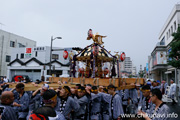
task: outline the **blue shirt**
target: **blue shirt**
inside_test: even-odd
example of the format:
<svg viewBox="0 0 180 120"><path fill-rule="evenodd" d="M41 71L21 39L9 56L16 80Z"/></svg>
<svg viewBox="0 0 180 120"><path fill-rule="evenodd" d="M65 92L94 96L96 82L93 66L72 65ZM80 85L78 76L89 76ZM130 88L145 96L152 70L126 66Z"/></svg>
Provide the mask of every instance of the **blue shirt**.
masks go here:
<svg viewBox="0 0 180 120"><path fill-rule="evenodd" d="M18 120L17 115L15 111L12 106L8 105L0 104L0 108L4 108L1 118L3 119L1 120Z"/></svg>

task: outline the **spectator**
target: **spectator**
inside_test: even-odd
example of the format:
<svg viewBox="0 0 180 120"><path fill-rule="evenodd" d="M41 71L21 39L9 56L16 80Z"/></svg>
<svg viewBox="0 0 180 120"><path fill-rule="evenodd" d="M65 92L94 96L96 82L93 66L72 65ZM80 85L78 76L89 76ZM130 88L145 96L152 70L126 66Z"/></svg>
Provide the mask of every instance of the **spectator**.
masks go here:
<svg viewBox="0 0 180 120"><path fill-rule="evenodd" d="M166 94L165 91L166 93L167 82L164 80L162 80L161 89L162 94Z"/></svg>
<svg viewBox="0 0 180 120"><path fill-rule="evenodd" d="M8 81L9 80L5 77L7 76L4 77L4 82L7 83Z"/></svg>
<svg viewBox="0 0 180 120"><path fill-rule="evenodd" d="M1 119L4 120L18 120L15 110L12 108L11 104L13 103L14 99L14 94L13 93L9 91L6 91L2 93L1 98L1 102L0 106L2 114L1 112Z"/></svg>
<svg viewBox="0 0 180 120"><path fill-rule="evenodd" d="M176 82L175 84L173 80L169 81L171 82L169 94L170 98L173 100L172 105L176 104L175 98L176 96L175 97L176 91L176 85L177 87Z"/></svg>

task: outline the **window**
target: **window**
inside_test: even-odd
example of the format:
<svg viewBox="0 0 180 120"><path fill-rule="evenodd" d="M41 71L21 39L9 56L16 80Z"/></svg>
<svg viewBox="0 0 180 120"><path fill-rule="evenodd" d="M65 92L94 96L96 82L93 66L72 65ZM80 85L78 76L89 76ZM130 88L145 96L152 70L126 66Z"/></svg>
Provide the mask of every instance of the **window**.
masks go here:
<svg viewBox="0 0 180 120"><path fill-rule="evenodd" d="M165 37L163 37L160 43L160 45L165 45Z"/></svg>
<svg viewBox="0 0 180 120"><path fill-rule="evenodd" d="M34 72L41 72L41 70L34 70Z"/></svg>
<svg viewBox="0 0 180 120"><path fill-rule="evenodd" d="M38 53L36 50L35 55L36 58L38 54Z"/></svg>
<svg viewBox="0 0 180 120"><path fill-rule="evenodd" d="M18 54L16 54L16 58L18 59Z"/></svg>
<svg viewBox="0 0 180 120"><path fill-rule="evenodd" d="M176 31L176 20L174 23L174 31Z"/></svg>
<svg viewBox="0 0 180 120"><path fill-rule="evenodd" d="M173 32L173 27L171 25L171 36Z"/></svg>
<svg viewBox="0 0 180 120"><path fill-rule="evenodd" d="M24 57L24 53L21 53L21 54L20 58L23 59Z"/></svg>
<svg viewBox="0 0 180 120"><path fill-rule="evenodd" d="M52 59L58 59L59 57L59 55L57 54L52 54Z"/></svg>
<svg viewBox="0 0 180 120"><path fill-rule="evenodd" d="M15 47L15 42L14 41L10 41L10 47Z"/></svg>
<svg viewBox="0 0 180 120"><path fill-rule="evenodd" d="M170 38L171 35L170 34L170 28L169 30L169 34L168 32Z"/></svg>
<svg viewBox="0 0 180 120"><path fill-rule="evenodd" d="M167 37L166 37L168 41L168 31L166 34Z"/></svg>
<svg viewBox="0 0 180 120"><path fill-rule="evenodd" d="M10 62L11 60L11 56L6 55L6 62Z"/></svg>
<svg viewBox="0 0 180 120"><path fill-rule="evenodd" d="M32 72L32 70L26 70L26 72Z"/></svg>

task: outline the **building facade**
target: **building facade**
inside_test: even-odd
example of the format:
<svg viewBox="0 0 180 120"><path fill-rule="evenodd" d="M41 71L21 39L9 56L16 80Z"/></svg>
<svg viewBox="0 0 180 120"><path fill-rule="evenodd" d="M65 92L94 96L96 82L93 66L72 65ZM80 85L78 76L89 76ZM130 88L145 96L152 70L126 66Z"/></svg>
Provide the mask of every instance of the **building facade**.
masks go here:
<svg viewBox="0 0 180 120"><path fill-rule="evenodd" d="M16 35L12 33L7 32L2 30L0 30L0 76L7 76L7 66L10 62L11 61L12 61L11 55L12 51L13 48L17 48L30 47L36 47L36 41L31 40L27 38L25 38L21 36Z"/></svg>
<svg viewBox="0 0 180 120"><path fill-rule="evenodd" d="M170 14L160 32L159 37L158 36L159 41L152 52L150 57L148 57L149 71L148 73L150 78L152 78L155 80L166 80L169 84L171 79L173 79L178 85L180 82L180 75L178 74L180 71L177 71L177 69L167 64L168 60L170 60L168 57L169 52L171 51L170 44L172 41L173 40L172 33L176 32L178 27L180 24L180 5L178 4L176 4Z"/></svg>
<svg viewBox="0 0 180 120"><path fill-rule="evenodd" d="M136 72L136 67L134 66L133 65L132 61L130 57L125 57L125 60L122 62L120 62L120 66L121 76L124 77L128 77L130 75L136 75L137 71Z"/></svg>
<svg viewBox="0 0 180 120"><path fill-rule="evenodd" d="M44 46L40 47L33 47L13 49L12 58L13 61L10 62L8 68L8 77L10 80L12 79L14 75L27 75L31 78L30 79L34 81L38 79L40 80L41 78L47 75L50 75L50 47L48 46ZM69 75L69 69L70 71L69 62L69 58L64 60L63 55L64 50L75 53L73 49L72 51L72 48L61 48L53 47L51 63L51 76L52 74L56 77L58 77L62 75L63 74Z"/></svg>

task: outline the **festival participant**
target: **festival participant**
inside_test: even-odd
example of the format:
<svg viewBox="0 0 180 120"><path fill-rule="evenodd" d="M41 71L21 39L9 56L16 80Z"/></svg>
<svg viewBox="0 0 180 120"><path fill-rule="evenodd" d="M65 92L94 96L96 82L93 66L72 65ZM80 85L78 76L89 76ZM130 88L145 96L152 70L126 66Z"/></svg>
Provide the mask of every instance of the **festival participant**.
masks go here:
<svg viewBox="0 0 180 120"><path fill-rule="evenodd" d="M88 100L85 94L86 93L85 89L86 88L82 86L78 88L77 96L75 96L74 100L75 98L75 102L76 100L80 106L80 107L79 111L75 113L75 120L84 120L85 116L86 108L87 103L88 105Z"/></svg>
<svg viewBox="0 0 180 120"><path fill-rule="evenodd" d="M103 91L100 93L99 93L101 96L101 116L102 120L109 120L109 111L110 97L111 97L108 93L108 89L107 88L103 88Z"/></svg>
<svg viewBox="0 0 180 120"><path fill-rule="evenodd" d="M131 101L131 103L135 105L137 108L138 106L138 96L137 89L135 88L131 89L129 91L129 97ZM134 83L133 83L130 85L134 85ZM135 109L137 109L136 107Z"/></svg>
<svg viewBox="0 0 180 120"><path fill-rule="evenodd" d="M56 91L55 91L51 89L47 90L44 92L42 96L43 96L43 100L44 104L42 108L45 107L50 107L54 109L57 115L57 120L65 120L65 118L63 114L59 111L56 111L55 108L57 105L57 95Z"/></svg>
<svg viewBox="0 0 180 120"><path fill-rule="evenodd" d="M159 89L157 81L154 80L152 83L151 89L155 89L158 88Z"/></svg>
<svg viewBox="0 0 180 120"><path fill-rule="evenodd" d="M111 84L111 85L108 86L108 93L111 95L109 107L110 111L109 109L110 113L110 119L113 120L118 120L116 119L120 118L121 115L124 114L121 102L121 99L119 95L115 92L116 88L115 86Z"/></svg>
<svg viewBox="0 0 180 120"><path fill-rule="evenodd" d="M85 94L88 99L88 104L86 106L85 119L89 119L90 115L90 108L89 110L90 106L91 93L92 85L90 84L86 84L85 91L86 89L86 94Z"/></svg>
<svg viewBox="0 0 180 120"><path fill-rule="evenodd" d="M42 87L37 89L37 90L33 92L30 100L29 107L29 112L27 116L28 119L29 117L29 116L33 110L37 109L38 107L42 107L44 103L43 101L43 97L42 96L45 91L49 89L49 85L47 84L43 84L43 86Z"/></svg>
<svg viewBox="0 0 180 120"><path fill-rule="evenodd" d="M57 105L55 109L55 110L60 112L64 115L66 119L70 119L70 114L73 109L74 112L78 112L78 111L80 107L78 103L71 97L71 91L69 87L67 86L63 86L61 90L59 90L58 100L57 101Z"/></svg>
<svg viewBox="0 0 180 120"><path fill-rule="evenodd" d="M141 110L147 113L151 112L150 111L150 109L153 105L153 104L150 98L150 90L151 90L149 85L144 85L146 86L143 86L141 91L142 91L144 97L142 101L141 108Z"/></svg>
<svg viewBox="0 0 180 120"><path fill-rule="evenodd" d="M100 117L101 107L101 97L98 93L98 91L97 86L92 86L91 93L91 97L89 105L89 116L90 114L89 119L92 120L99 120L101 116Z"/></svg>
<svg viewBox="0 0 180 120"><path fill-rule="evenodd" d="M162 99L162 94L160 90L161 89L157 89L156 87L156 89L152 89L150 95L152 102L153 103L156 105L152 107L151 110L150 114L148 114L142 111L139 111L138 114L143 116L146 120L166 120L170 119L168 118L169 108L165 103L162 103L164 102L160 99Z"/></svg>
<svg viewBox="0 0 180 120"><path fill-rule="evenodd" d="M15 111L11 105L12 104L14 100L14 96L12 92L8 91L6 91L2 93L1 97L1 101L0 108L2 113L1 114L1 119L4 120L18 120L18 119L17 115Z"/></svg>
<svg viewBox="0 0 180 120"><path fill-rule="evenodd" d="M41 107L36 109L37 110L33 110L32 114L30 115L29 119L26 120L58 120L58 118L58 117L55 111L52 107L46 106L45 107ZM63 120L61 119L59 119L59 120Z"/></svg>
<svg viewBox="0 0 180 120"><path fill-rule="evenodd" d="M24 91L25 85L22 83L18 83L16 86L16 90L19 94L18 98L14 100L13 104L14 108L16 111L17 113L18 111L18 116L19 118L17 119L22 120L26 120L26 116L28 115L29 108L28 110L29 105L29 101L30 101L28 94Z"/></svg>
<svg viewBox="0 0 180 120"><path fill-rule="evenodd" d="M157 82L157 87L155 87L161 90L161 85L159 80L155 81Z"/></svg>
<svg viewBox="0 0 180 120"><path fill-rule="evenodd" d="M129 94L129 90L128 89L124 89L122 90L118 90L117 92L120 97L121 97L123 109L124 113L126 113L126 109L128 104ZM122 86L125 86L126 84L126 82L124 82L123 81Z"/></svg>
<svg viewBox="0 0 180 120"><path fill-rule="evenodd" d="M138 83L136 83L136 87L138 96L137 99L138 97L138 104L141 104L141 102L142 104L143 94L141 90L141 85Z"/></svg>

